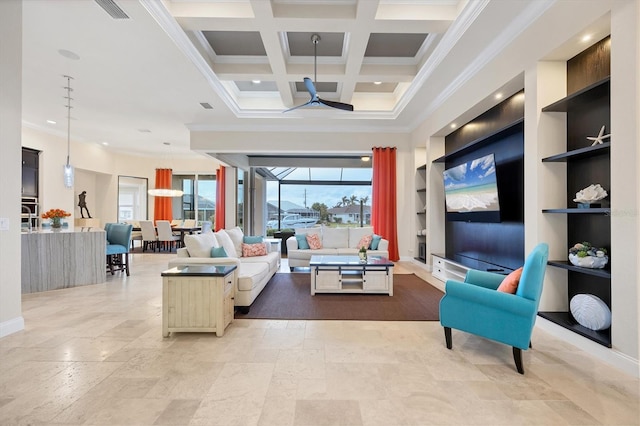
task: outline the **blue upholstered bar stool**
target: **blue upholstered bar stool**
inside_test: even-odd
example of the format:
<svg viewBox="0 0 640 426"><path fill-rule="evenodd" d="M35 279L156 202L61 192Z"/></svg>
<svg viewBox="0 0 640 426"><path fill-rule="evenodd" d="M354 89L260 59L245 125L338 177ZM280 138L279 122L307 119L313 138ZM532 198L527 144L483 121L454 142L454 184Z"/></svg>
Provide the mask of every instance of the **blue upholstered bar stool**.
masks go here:
<svg viewBox="0 0 640 426"><path fill-rule="evenodd" d="M127 276L130 276L129 259L129 250L131 242L131 237L133 225L129 224L122 224L113 223L105 225L107 243L106 250L107 266L112 276L116 270L124 270Z"/></svg>

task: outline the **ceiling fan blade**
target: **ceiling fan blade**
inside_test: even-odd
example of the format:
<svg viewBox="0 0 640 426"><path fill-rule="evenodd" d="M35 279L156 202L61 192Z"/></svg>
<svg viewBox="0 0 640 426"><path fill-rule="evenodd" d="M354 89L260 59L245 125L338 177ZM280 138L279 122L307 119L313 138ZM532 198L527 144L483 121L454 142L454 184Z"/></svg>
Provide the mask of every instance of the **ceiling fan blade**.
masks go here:
<svg viewBox="0 0 640 426"><path fill-rule="evenodd" d="M313 105L313 99L312 99L307 102L303 104L296 106L290 108L283 111L282 112L284 113L304 107Z"/></svg>
<svg viewBox="0 0 640 426"><path fill-rule="evenodd" d="M304 78L304 83L306 87L312 98L315 98L317 95L316 89L311 79L307 77Z"/></svg>
<svg viewBox="0 0 640 426"><path fill-rule="evenodd" d="M318 102L319 102L324 105L335 108L347 111L353 111L354 109L353 105L344 103L325 100L324 99L318 98Z"/></svg>

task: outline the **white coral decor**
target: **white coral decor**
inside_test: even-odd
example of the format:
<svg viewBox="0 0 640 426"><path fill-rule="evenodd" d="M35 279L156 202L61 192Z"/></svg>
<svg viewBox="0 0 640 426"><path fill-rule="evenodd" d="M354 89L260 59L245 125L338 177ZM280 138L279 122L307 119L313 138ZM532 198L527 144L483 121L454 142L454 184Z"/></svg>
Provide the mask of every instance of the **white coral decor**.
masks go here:
<svg viewBox="0 0 640 426"><path fill-rule="evenodd" d="M580 203L592 203L599 200L603 199L609 195L604 188L602 188L600 184L593 184L575 193L576 197L573 201Z"/></svg>

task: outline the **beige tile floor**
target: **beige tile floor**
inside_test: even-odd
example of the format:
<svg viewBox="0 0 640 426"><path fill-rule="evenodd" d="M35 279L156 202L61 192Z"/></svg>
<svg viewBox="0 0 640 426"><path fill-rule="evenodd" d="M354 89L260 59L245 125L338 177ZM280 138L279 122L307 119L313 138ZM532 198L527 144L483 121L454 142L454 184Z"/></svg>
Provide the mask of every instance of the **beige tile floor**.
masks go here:
<svg viewBox="0 0 640 426"><path fill-rule="evenodd" d="M221 339L212 334L179 333L167 339L161 337L161 273L171 255L137 254L133 256L131 277L117 274L102 284L24 296L23 307L26 330L0 339L0 425L67 425L84 424L117 425L387 425L520 425L553 425L640 424L639 381L593 359L587 354L536 329L532 349L524 354L526 375L516 373L509 347L454 331L454 350L445 349L442 329L437 322L280 321L265 320L236 320ZM397 272L413 271L411 263L399 265Z"/></svg>

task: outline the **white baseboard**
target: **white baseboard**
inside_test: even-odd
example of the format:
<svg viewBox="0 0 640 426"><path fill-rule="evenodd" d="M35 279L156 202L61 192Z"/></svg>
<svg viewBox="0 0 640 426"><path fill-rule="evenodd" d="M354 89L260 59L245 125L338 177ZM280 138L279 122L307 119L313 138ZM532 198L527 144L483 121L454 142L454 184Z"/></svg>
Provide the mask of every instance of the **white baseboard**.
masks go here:
<svg viewBox="0 0 640 426"><path fill-rule="evenodd" d="M24 329L24 320L22 316L15 318L0 323L0 338L4 337Z"/></svg>
<svg viewBox="0 0 640 426"><path fill-rule="evenodd" d="M536 319L536 326L554 336L573 345L604 362L622 371L635 377L640 377L640 361L613 349L608 348L579 335L546 319L538 316Z"/></svg>

